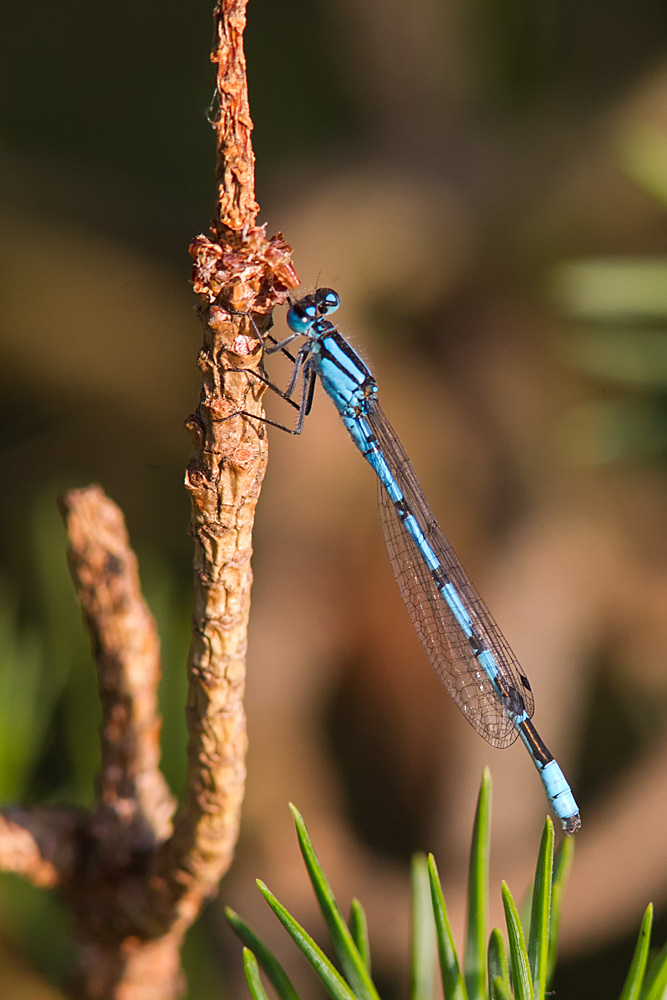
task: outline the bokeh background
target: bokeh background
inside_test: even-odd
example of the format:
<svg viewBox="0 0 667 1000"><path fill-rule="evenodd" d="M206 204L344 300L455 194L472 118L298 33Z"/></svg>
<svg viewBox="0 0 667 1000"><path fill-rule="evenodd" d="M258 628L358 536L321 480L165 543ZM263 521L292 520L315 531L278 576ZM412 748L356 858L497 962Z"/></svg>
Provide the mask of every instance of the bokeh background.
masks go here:
<svg viewBox="0 0 667 1000"><path fill-rule="evenodd" d="M343 297L340 325L375 370L386 410L411 456L434 510L519 656L535 688L538 726L575 788L584 819L563 912L559 997L618 996L645 903L658 906L655 943L667 939L667 537L667 8L661 0L538 3L533 0L250 0L246 48L262 220L289 240L303 283L334 285ZM213 87L210 3L52 4L34 0L0 11L0 480L0 796L3 800L92 802L99 716L88 643L74 600L55 500L63 489L97 480L124 509L164 647L164 764L176 793L183 784L185 662L191 604L191 551L183 473L190 447L182 422L197 404L199 331L189 284L188 241L207 226L214 204L214 143L205 115ZM259 875L309 928L319 928L286 803L300 806L341 903L358 894L368 909L375 968L388 998L405 995L408 979L408 858L416 848L435 851L460 941L468 837L482 768L488 762L494 778L493 921L500 921L500 877L519 895L528 884L546 808L541 786L522 747L495 752L474 734L439 685L410 627L386 558L375 506L375 484L322 392L300 440L271 431L271 459L257 518L247 704L250 742L247 796L236 864L187 942L190 998L243 996L240 949L223 922L222 905L231 904L264 934L310 995L314 986L254 887ZM0 880L0 978L5 996L58 997L71 959L66 916L55 898L4 875ZM288 371L272 358L270 373L280 383ZM273 419L292 418L271 400Z"/></svg>

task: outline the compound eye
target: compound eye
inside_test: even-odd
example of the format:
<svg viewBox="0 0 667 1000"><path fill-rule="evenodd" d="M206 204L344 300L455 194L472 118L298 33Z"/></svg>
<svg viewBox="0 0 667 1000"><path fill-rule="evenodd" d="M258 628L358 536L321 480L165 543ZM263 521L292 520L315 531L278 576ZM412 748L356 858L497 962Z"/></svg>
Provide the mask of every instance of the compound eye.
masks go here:
<svg viewBox="0 0 667 1000"><path fill-rule="evenodd" d="M321 314L335 311L340 305L340 297L336 291L330 288L321 288L316 293L317 302Z"/></svg>
<svg viewBox="0 0 667 1000"><path fill-rule="evenodd" d="M298 301L292 305L288 311L286 319L287 324L292 331L296 333L304 333L308 331L318 316L318 312L316 304L312 300L312 296Z"/></svg>

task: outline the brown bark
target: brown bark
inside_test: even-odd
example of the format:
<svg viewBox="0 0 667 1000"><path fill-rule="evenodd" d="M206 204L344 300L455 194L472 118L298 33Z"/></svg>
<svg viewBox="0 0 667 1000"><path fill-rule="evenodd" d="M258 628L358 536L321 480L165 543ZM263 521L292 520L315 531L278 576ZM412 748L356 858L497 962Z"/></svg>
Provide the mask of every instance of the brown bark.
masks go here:
<svg viewBox="0 0 667 1000"><path fill-rule="evenodd" d="M199 297L205 339L198 360L203 379L199 405L187 422L195 448L185 477L192 504L191 532L194 540L195 615L188 665L188 776L186 792L171 825L175 804L159 769L159 642L154 623L141 594L137 566L120 511L97 485L68 493L61 503L70 538L70 565L93 644L102 709L102 764L94 811L7 808L0 817L0 866L45 887L61 887L72 909L81 950L78 977L80 993L91 1000L170 1000L184 991L178 953L184 935L230 865L238 833L245 775L246 730L243 703L254 512L267 462L266 428L259 418L265 383L253 376L262 362L261 332L271 311L298 284L287 245L280 235L267 239L264 227L258 226L243 43L246 0L219 0L215 11L216 41L211 57L217 68L214 128L217 136L217 211L209 236L198 235L191 246L194 288Z"/></svg>
<svg viewBox="0 0 667 1000"><path fill-rule="evenodd" d="M136 557L131 549L122 513L97 485L68 492L60 502L70 541L69 565L92 640L98 674L98 687L102 707L101 758L97 807L93 821L95 839L116 866L125 866L138 848L150 849L171 833L171 818L175 805L159 767L160 753L159 738L158 687L160 676L159 640L154 621L142 596Z"/></svg>

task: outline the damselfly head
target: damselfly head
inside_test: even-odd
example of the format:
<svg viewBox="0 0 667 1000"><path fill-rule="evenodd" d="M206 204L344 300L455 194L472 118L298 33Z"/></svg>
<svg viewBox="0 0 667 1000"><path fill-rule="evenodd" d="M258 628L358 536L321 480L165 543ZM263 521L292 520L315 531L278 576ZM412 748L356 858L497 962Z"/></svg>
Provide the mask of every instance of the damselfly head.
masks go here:
<svg viewBox="0 0 667 1000"><path fill-rule="evenodd" d="M340 304L340 297L336 291L330 288L320 288L313 293L305 296L291 304L286 317L287 324L294 333L307 334L313 326L316 320L320 317L336 310Z"/></svg>
<svg viewBox="0 0 667 1000"><path fill-rule="evenodd" d="M289 308L286 319L287 324L293 332L303 334L307 333L318 316L318 307L314 296L309 295L293 303Z"/></svg>

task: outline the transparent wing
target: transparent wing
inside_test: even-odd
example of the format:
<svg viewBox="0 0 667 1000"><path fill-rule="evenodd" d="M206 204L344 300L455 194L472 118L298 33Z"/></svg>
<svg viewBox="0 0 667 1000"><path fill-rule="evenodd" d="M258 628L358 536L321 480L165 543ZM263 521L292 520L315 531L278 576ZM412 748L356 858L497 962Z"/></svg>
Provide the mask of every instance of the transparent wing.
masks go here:
<svg viewBox="0 0 667 1000"><path fill-rule="evenodd" d="M517 731L496 688L475 655L468 639L439 589L417 545L399 516L395 504L378 480L378 501L382 526L389 557L406 607L427 655L447 690L471 725L494 747L508 747L517 737ZM369 401L365 416L392 475L400 489L407 505L436 556L448 580L454 587L470 618L475 636L494 656L502 686L507 690L519 694L529 717L534 713L534 702L529 683L509 645L471 582L431 511L407 455L377 401Z"/></svg>

